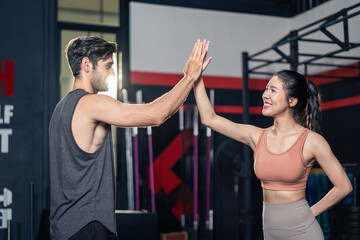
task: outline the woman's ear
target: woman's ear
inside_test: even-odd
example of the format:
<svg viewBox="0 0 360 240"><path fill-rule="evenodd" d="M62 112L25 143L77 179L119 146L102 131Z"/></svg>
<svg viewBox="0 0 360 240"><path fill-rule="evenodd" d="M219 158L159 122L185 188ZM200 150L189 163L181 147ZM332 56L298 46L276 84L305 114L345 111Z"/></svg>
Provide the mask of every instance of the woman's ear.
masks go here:
<svg viewBox="0 0 360 240"><path fill-rule="evenodd" d="M295 107L298 101L298 99L296 98L291 97L289 100L289 106L291 107Z"/></svg>

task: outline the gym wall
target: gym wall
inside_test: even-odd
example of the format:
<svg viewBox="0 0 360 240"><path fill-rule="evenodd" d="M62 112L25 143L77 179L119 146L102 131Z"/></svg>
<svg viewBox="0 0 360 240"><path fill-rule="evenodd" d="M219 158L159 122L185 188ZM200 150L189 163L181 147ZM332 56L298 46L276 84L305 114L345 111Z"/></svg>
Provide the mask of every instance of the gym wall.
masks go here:
<svg viewBox="0 0 360 240"><path fill-rule="evenodd" d="M149 102L169 90L182 76L182 71L194 42L198 39L210 39L210 49L208 55L214 57L204 74L204 79L207 89L215 89L215 109L217 113L239 123L242 123L242 85L241 54L244 50L251 54L267 48L293 30L299 28L357 3L357 1L349 1L344 5L344 1L330 1L293 18L276 17L205 10L131 2L130 7L130 65L132 86L130 97L135 100L135 90L142 89L144 102ZM354 80L334 81L327 79L314 79L322 91L324 99L324 107L322 125L322 133L330 144L341 163L359 163L356 135L360 130L354 119L359 119L359 70L337 69L326 67L311 67L309 73L314 74L326 73L343 76L352 76ZM182 183L191 189L191 179L184 179L179 170L184 159L177 154L162 156L168 147L178 143L177 138L181 135L178 130L178 113L166 123L155 129L153 134L155 161L167 161L172 163L170 171L178 177L169 190L160 192L166 209L162 214L168 213L165 218L160 217L160 230L168 231L179 222L179 207L178 192L182 192ZM220 194L215 195L216 206L227 206L226 210L215 210L215 227L216 237L223 239L234 239L235 234L236 202L232 178L234 173L229 173L229 181L215 180L215 187ZM271 126L271 119L261 116L261 95L269 77L250 75L250 123L262 127ZM360 17L356 17L349 26L351 41L359 42L360 33L357 29ZM300 46L305 52L322 54L329 50L326 43L315 48L305 43ZM215 133L214 142L215 152L228 138ZM157 183L160 187L165 184L169 185L168 174L163 175L159 174ZM273 65L263 71L272 72L291 67L285 65ZM206 140L204 136L205 128L201 127L201 149L205 149ZM254 203L254 208L261 208L261 199L258 195L260 190L256 188L255 194L259 204ZM358 48L346 53L347 56L360 56L360 49ZM195 103L191 92L185 106L190 107ZM341 27L332 27L331 31L341 38ZM256 223L261 224L261 214L257 213ZM201 165L205 162L204 151L200 151L202 160ZM254 179L254 189L260 185L258 180ZM229 163L228 170L234 169L233 163ZM342 64L358 64L351 61L347 61ZM204 206L204 196L200 196L202 206ZM193 149L190 148L186 154L191 155ZM290 49L281 49L288 54ZM332 64L333 60L324 59ZM216 162L213 167L220 167ZM337 104L345 101L345 105ZM300 73L305 69L299 68ZM205 165L199 168L204 170Z"/></svg>
<svg viewBox="0 0 360 240"><path fill-rule="evenodd" d="M41 211L49 208L48 185L48 142L47 138L49 117L55 104L58 100L56 66L55 60L51 56L55 54L56 49L53 44L55 25L54 5L53 1L40 0L34 1L18 0L20 1L1 0L0 15L1 28L0 45L0 133L1 150L0 157L0 195L6 197L0 204L0 239L7 239L7 228L3 226L7 224L7 220L11 220L11 239L33 239L36 235L39 228ZM5 189L13 195L4 196Z"/></svg>
<svg viewBox="0 0 360 240"><path fill-rule="evenodd" d="M11 214L11 239L32 239L48 230L46 226L42 228L41 217L43 210L49 210L48 153L48 123L54 107L60 99L58 45L59 37L56 30L56 8L54 1L40 0L32 1L18 0L2 0L0 10L1 33L0 38L0 136L1 149L0 158L0 195L3 199L0 203L0 239L4 239L7 232L5 225ZM144 101L149 102L169 90L182 76L182 71L195 40L205 38L211 41L209 56L214 58L204 75L206 87L215 89L215 108L218 113L236 122L242 122L241 107L241 52L246 51L253 53L267 47L284 36L290 30L301 26L346 7L342 0L332 0L294 18L275 17L246 14L139 3L135 1L130 3L130 59L131 83L129 91L131 101L135 102L135 90L142 89ZM191 195L190 179L181 179L179 175L180 156L168 152L170 146L179 147L178 114L176 114L162 126L153 129L154 154L157 170L162 169L162 163L169 161L173 163L166 171L164 175L158 175L157 185L161 231L171 231L179 227L178 214L182 211L190 211L179 199L179 193L186 191ZM351 98L351 104L344 107L330 106L324 113L323 128L324 134L341 162L348 163L359 163L356 135L360 132L357 123L360 115L358 71L354 73L356 81L340 81L321 85L327 101L346 99ZM219 206L228 206L224 214L217 212L217 236L225 236L220 239L234 239L235 218L236 214L232 208L236 203L230 174L226 181L219 180L221 172L214 172L214 185L219 194L215 200ZM256 83L250 93L250 103L254 111L251 116L251 123L263 127L269 126L272 121L261 116L258 110L261 105L261 92L266 83L265 76L252 76L251 83ZM200 127L200 163L204 164L205 128ZM214 152L228 139L215 133L214 138ZM360 24L350 25L351 37L358 41L360 32L355 30ZM147 167L145 163L141 168L144 181L143 186L147 187ZM148 208L147 192L145 188L143 198L143 207ZM194 105L192 92L186 103L189 109ZM192 147L190 138L190 146L184 154L191 159ZM180 181L169 181L167 177L173 173ZM126 208L127 204L125 200L119 204L119 208ZM349 55L359 56L359 50L355 49ZM358 1L348 0L345 4L349 6ZM8 190L12 192L12 202L5 199L9 199ZM318 72L328 71L331 69L314 69ZM143 147L143 156L148 153ZM319 49L308 49L314 53ZM123 174L124 169L119 169L119 173ZM141 128L140 134L146 134ZM201 204L205 201L201 195ZM202 164L199 171L204 171ZM274 71L280 69L268 69Z"/></svg>

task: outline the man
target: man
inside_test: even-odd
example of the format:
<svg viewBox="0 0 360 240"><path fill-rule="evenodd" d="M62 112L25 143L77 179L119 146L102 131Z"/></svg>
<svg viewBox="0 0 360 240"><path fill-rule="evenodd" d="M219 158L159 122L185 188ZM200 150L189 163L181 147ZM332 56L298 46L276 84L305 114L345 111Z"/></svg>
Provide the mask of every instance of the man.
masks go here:
<svg viewBox="0 0 360 240"><path fill-rule="evenodd" d="M121 127L148 126L160 125L176 112L179 107L186 99L193 85L212 58L205 60L209 42L198 40L195 45L184 69L184 76L174 88L156 100L148 104L125 104L105 95L97 95L98 91L107 91L107 77L113 75L113 55L116 51L116 44L108 42L98 37L80 37L70 41L66 50L69 66L75 78L72 90L58 103L51 118L49 131L50 151L51 212L50 217L50 228L51 236L54 240L73 239L108 239L108 234L116 234L115 211L115 184L110 125Z"/></svg>

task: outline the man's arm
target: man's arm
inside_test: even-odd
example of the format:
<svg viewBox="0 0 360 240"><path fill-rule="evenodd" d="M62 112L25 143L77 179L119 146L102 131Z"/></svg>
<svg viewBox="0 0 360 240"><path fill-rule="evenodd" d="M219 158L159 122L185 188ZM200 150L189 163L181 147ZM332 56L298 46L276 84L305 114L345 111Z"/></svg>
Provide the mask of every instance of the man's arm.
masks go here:
<svg viewBox="0 0 360 240"><path fill-rule="evenodd" d="M211 60L204 61L205 59L209 43L198 40L195 44L184 69L184 76L179 83L168 92L163 95L152 102L147 104L125 104L107 96L103 95L87 95L82 98L79 103L82 105L83 113L87 115L90 119L122 127L145 126L160 125L176 112L186 99L194 83Z"/></svg>

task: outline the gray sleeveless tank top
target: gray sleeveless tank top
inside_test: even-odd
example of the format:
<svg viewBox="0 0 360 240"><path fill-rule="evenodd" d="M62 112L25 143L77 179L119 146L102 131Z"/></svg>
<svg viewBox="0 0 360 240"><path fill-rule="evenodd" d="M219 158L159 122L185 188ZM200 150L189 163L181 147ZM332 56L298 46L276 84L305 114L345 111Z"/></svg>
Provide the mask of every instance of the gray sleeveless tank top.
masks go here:
<svg viewBox="0 0 360 240"><path fill-rule="evenodd" d="M50 158L50 184L51 200L50 223L50 232L52 239L57 240L67 239L73 235L83 227L92 221L97 221L104 225L110 232L116 235L115 208L115 180L111 130L110 126L106 124L106 135L101 146L93 153L89 153L82 150L76 143L72 133L71 126L72 117L76 106L81 97L89 93L81 89L77 89L67 94L56 106L50 121L49 134Z"/></svg>

